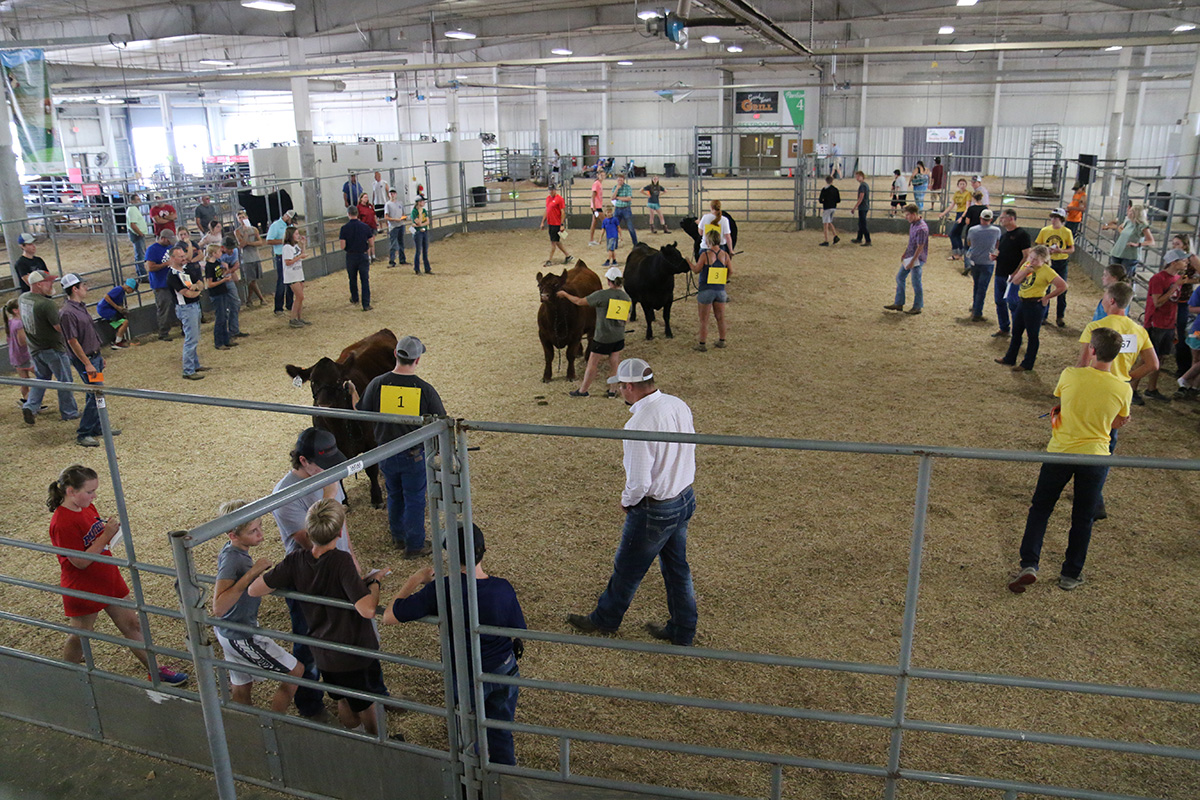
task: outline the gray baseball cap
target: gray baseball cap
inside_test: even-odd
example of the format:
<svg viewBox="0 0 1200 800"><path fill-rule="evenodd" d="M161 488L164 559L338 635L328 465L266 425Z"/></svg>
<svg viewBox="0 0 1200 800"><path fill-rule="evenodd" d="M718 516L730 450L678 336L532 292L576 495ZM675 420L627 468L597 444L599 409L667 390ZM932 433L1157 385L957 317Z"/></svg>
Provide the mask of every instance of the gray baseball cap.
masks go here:
<svg viewBox="0 0 1200 800"><path fill-rule="evenodd" d="M1166 252L1163 257L1163 264L1168 265L1177 261L1189 259L1189 254L1183 250L1175 249L1171 249Z"/></svg>
<svg viewBox="0 0 1200 800"><path fill-rule="evenodd" d="M408 335L399 340L395 350L396 356L410 360L414 360L420 357L427 350L422 342L416 337Z"/></svg>

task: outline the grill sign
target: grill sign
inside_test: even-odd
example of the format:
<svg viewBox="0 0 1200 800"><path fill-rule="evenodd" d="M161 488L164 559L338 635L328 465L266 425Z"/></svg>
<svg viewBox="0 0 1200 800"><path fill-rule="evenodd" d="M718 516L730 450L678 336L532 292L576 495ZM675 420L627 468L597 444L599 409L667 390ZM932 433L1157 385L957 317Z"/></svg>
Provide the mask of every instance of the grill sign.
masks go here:
<svg viewBox="0 0 1200 800"><path fill-rule="evenodd" d="M774 113L778 112L778 92L739 92L735 93L735 113L742 114Z"/></svg>

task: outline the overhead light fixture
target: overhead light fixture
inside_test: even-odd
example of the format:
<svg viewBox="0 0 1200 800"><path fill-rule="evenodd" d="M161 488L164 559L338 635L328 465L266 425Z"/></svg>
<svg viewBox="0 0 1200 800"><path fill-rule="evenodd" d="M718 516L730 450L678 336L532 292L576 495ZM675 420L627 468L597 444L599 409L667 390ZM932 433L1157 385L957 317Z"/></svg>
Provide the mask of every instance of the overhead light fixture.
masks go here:
<svg viewBox="0 0 1200 800"><path fill-rule="evenodd" d="M564 56L569 56L573 54L573 52L571 49L563 48L553 48L550 52L555 55Z"/></svg>
<svg viewBox="0 0 1200 800"><path fill-rule="evenodd" d="M957 0L956 5L962 7L968 7L977 5L978 0Z"/></svg>
<svg viewBox="0 0 1200 800"><path fill-rule="evenodd" d="M472 40L476 38L476 34L460 29L445 31L444 37L459 40Z"/></svg>
<svg viewBox="0 0 1200 800"><path fill-rule="evenodd" d="M635 62L628 60L622 60L617 62L618 65L623 66L632 66Z"/></svg>
<svg viewBox="0 0 1200 800"><path fill-rule="evenodd" d="M242 7L260 10L278 12L290 12L295 11L296 7L294 3L283 0L241 0Z"/></svg>
<svg viewBox="0 0 1200 800"><path fill-rule="evenodd" d="M102 97L97 100L98 104L111 105L119 105L124 104L125 100L121 98L109 97Z"/></svg>
<svg viewBox="0 0 1200 800"><path fill-rule="evenodd" d="M721 41L719 37L715 35L706 35L701 37L701 41L707 44L716 44Z"/></svg>
<svg viewBox="0 0 1200 800"><path fill-rule="evenodd" d="M469 79L467 75L460 75L455 75L455 79L460 81Z"/></svg>
<svg viewBox="0 0 1200 800"><path fill-rule="evenodd" d="M1184 32L1188 32L1196 29L1197 25L1189 23L1185 23L1177 26L1172 31L1176 33Z"/></svg>
<svg viewBox="0 0 1200 800"><path fill-rule="evenodd" d="M734 53L738 53L743 52L743 48L735 44L731 44L726 48L727 52Z"/></svg>
<svg viewBox="0 0 1200 800"><path fill-rule="evenodd" d="M645 21L652 19L661 17L662 15L658 10L648 9L646 10L639 11L637 15L638 19Z"/></svg>
<svg viewBox="0 0 1200 800"><path fill-rule="evenodd" d="M222 98L218 100L218 104L227 105L237 105L241 102L236 98Z"/></svg>
<svg viewBox="0 0 1200 800"><path fill-rule="evenodd" d="M198 63L202 65L216 67L231 67L235 66L235 62L230 60L212 59L200 59Z"/></svg>
<svg viewBox="0 0 1200 800"><path fill-rule="evenodd" d="M938 30L938 35L949 35L955 33L955 28L952 26L941 26Z"/></svg>
<svg viewBox="0 0 1200 800"><path fill-rule="evenodd" d="M1114 52L1119 51L1123 49L1123 47L1119 45L1115 45L1105 48L1105 52Z"/></svg>

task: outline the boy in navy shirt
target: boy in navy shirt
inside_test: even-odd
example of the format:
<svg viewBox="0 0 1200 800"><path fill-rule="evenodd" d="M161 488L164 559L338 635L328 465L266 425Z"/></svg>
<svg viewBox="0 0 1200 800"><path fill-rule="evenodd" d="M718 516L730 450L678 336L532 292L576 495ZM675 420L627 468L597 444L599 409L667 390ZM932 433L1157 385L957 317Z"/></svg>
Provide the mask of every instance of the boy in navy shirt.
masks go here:
<svg viewBox="0 0 1200 800"><path fill-rule="evenodd" d="M476 588L479 624L500 627L526 629L526 622L512 585L505 579L486 575L480 563L486 549L483 532L474 524L473 531ZM385 612L384 624L408 622L439 614L433 567L425 567L412 574ZM521 640L503 636L480 634L481 672L510 676L519 676L517 661L524 649ZM491 720L513 721L519 693L517 686L484 682L483 687L486 718ZM516 765L512 731L487 728L488 758L492 763ZM463 574L467 576L465 529L460 523L458 534ZM467 600L467 582L462 582L464 606ZM444 591L450 592L450 578L444 578Z"/></svg>
<svg viewBox="0 0 1200 800"><path fill-rule="evenodd" d="M97 315L116 330L115 337L112 346L118 349L124 349L130 346L128 339L128 310L126 300L127 291L136 289L137 279L131 278L120 285L114 286L97 304Z"/></svg>

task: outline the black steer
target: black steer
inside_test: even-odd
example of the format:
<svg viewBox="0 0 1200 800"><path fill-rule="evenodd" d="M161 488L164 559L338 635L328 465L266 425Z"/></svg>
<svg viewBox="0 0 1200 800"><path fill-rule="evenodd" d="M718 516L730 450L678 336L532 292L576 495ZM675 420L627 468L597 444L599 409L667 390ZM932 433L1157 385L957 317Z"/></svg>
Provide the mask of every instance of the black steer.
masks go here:
<svg viewBox="0 0 1200 800"><path fill-rule="evenodd" d="M653 339L652 327L655 309L662 309L666 338L673 338L670 323L670 314L675 292L675 275L688 272L690 268L687 261L678 250L676 242L656 250L640 242L627 257L624 272L624 288L632 300L631 320L636 320L636 308L639 303L644 310L647 328L646 339Z"/></svg>

